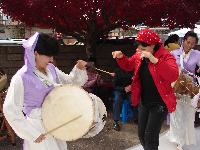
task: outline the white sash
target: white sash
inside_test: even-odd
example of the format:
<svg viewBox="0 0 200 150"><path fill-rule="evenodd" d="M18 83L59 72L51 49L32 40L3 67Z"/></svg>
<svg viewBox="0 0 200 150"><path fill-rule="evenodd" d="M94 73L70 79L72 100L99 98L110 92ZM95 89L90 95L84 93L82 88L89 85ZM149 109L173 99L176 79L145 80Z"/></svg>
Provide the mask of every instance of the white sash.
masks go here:
<svg viewBox="0 0 200 150"><path fill-rule="evenodd" d="M180 56L180 64L183 69L184 69L183 64L183 51Z"/></svg>
<svg viewBox="0 0 200 150"><path fill-rule="evenodd" d="M41 72L35 67L33 67L33 71L35 75L39 78L41 78L41 81L48 86L51 86L53 83L54 87L62 86L61 85L63 84L58 84L53 81L50 77L48 77Z"/></svg>

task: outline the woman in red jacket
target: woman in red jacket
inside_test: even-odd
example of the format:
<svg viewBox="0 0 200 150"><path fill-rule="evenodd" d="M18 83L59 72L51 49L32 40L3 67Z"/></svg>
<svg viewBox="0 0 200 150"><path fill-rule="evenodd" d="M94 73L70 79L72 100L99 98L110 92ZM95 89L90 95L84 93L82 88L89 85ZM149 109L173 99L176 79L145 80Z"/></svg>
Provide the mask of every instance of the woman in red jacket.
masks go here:
<svg viewBox="0 0 200 150"><path fill-rule="evenodd" d="M138 135L141 143L145 150L157 150L159 143L159 133L162 125L169 111L171 114L176 108L176 98L173 90L171 86L171 83L177 80L179 75L178 66L174 57L168 50L164 49L162 41L160 39L159 35L148 29L144 29L138 33L136 40L137 49L135 54L131 58L127 59L125 55L120 51L116 51L112 53L113 56L117 61L121 68L127 71L135 70L134 72L133 81L131 85L132 99L132 105L135 106L139 103L139 107L138 109L139 113L138 120Z"/></svg>

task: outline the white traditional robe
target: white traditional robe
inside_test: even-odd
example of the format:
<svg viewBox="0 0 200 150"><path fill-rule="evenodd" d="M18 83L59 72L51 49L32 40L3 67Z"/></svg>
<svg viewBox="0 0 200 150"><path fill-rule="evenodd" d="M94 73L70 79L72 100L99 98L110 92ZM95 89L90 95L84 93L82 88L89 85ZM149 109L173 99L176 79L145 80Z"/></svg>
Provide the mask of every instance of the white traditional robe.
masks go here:
<svg viewBox="0 0 200 150"><path fill-rule="evenodd" d="M30 114L26 119L22 111L23 107L24 97L24 90L23 81L21 77L21 76L17 75L14 75L11 81L3 107L3 111L6 118L8 122L17 135L24 140L23 150L66 150L67 146L66 141L60 141L52 137L50 134L46 135L46 139L39 143L35 143L34 141L42 134L46 133L47 132L44 127L41 120L41 108L32 109L31 113ZM56 79L57 84L72 84L82 87L80 86L84 85L88 78L87 74L85 70L84 71L79 69L75 66L72 71L69 75L64 73L60 70L57 68L55 68L57 75L57 81ZM53 77L49 69L46 69L47 75L47 77L53 80ZM39 79L44 83L43 79L38 76ZM68 133L63 133L66 134Z"/></svg>

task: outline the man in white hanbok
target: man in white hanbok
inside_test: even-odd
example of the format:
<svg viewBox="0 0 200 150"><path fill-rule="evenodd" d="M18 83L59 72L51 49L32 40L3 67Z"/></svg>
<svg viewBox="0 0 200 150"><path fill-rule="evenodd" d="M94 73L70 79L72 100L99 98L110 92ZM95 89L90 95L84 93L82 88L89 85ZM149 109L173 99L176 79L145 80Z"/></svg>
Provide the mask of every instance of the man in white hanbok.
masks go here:
<svg viewBox="0 0 200 150"><path fill-rule="evenodd" d="M24 139L23 150L66 150L67 146L66 141L61 141L56 139L49 134L45 136L43 135L46 131L42 123L41 116L41 110L42 104L47 94L57 86L61 84L72 84L82 87L80 86L84 85L88 78L85 69L86 62L82 60L79 60L72 70L69 75L64 73L52 64L53 60L53 56L57 55L59 52L59 45L56 39L45 34L40 33L36 33L28 39L23 45L25 49L25 53L24 58L25 65L14 75L11 81L3 107L3 111L6 118L11 127L20 138Z"/></svg>

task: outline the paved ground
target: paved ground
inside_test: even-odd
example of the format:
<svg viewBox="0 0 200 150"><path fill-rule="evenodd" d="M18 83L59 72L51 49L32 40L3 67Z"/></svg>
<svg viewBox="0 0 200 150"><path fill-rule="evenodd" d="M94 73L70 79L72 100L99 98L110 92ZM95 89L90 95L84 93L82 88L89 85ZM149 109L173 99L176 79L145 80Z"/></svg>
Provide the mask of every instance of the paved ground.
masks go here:
<svg viewBox="0 0 200 150"><path fill-rule="evenodd" d="M134 123L132 118L128 118L128 122L124 124L120 122L121 130L119 132L112 129L112 109L108 109L108 115L107 122L104 128L99 134L92 138L86 139L79 139L75 141L67 142L68 144L68 149L71 150L124 150L130 148L139 144L140 143L138 138L137 131L138 129L137 124ZM0 141L0 149L3 150L21 150L23 142L20 138L16 136L16 146L12 146L12 145L11 141L7 138ZM161 133L170 128L166 125L166 121L165 121L162 127Z"/></svg>
<svg viewBox="0 0 200 150"><path fill-rule="evenodd" d="M160 142L159 146L159 150L176 150L177 145L178 144L174 143L171 142L167 139L166 134L168 131L168 130L166 131L160 135L159 144ZM196 140L197 145L191 144L193 145L184 145L183 148L185 150L200 150L200 126L195 128ZM128 149L129 150L143 150L143 146L142 148L141 144L138 145Z"/></svg>

